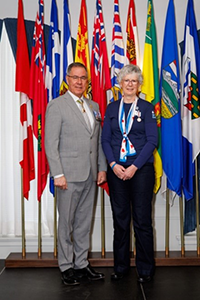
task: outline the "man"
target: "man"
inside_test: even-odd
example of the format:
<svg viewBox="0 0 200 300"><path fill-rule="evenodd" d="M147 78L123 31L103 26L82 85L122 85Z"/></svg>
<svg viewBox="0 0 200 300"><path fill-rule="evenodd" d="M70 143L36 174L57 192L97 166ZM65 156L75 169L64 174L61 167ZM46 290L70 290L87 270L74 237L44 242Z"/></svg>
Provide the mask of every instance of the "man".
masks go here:
<svg viewBox="0 0 200 300"><path fill-rule="evenodd" d="M80 63L73 63L68 67L67 74L67 81L69 89L65 94L53 100L48 104L46 113L45 134L45 146L51 174L54 178L54 184L57 188L57 194L59 218L58 231L58 261L63 283L67 285L76 285L80 283L79 278L86 277L92 280L104 279L104 274L95 271L89 264L87 259L89 246L89 240L96 186L96 182L99 186L106 181L106 161L101 146L101 120L99 117L99 107L97 103L82 97L88 85L87 69Z"/></svg>

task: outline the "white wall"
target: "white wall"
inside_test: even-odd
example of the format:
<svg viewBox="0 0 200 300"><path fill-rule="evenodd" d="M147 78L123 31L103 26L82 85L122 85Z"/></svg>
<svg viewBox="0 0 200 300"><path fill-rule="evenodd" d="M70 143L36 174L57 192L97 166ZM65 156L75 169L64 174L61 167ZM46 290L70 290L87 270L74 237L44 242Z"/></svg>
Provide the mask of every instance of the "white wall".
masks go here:
<svg viewBox="0 0 200 300"><path fill-rule="evenodd" d="M157 250L165 250L165 201L159 192L155 199L154 210L155 244ZM157 31L159 65L162 50L163 36L168 1L164 0L154 0L154 14ZM170 210L170 250L180 250L180 237L179 214L179 203L177 198L173 206ZM138 28L141 58L143 53L145 33L146 29L147 5L147 0L135 0L136 12L136 16ZM108 55L110 57L111 48L113 13L113 6L114 0L102 0L103 13L106 32ZM178 44L183 40L187 0L174 0L176 17ZM94 221L94 228L92 238L92 251L100 251L101 247L101 217L100 196L98 199ZM113 232L112 221L112 216L110 206L109 199L106 195L105 199L106 241L106 251L112 251L112 236ZM21 252L21 244L19 239L12 240L6 238L0 240L0 258L5 258L11 252ZM6 1L0 0L0 18L12 17L17 18L18 0L8 0ZM69 0L69 8L71 15L71 24L72 36L76 39L81 0ZM93 23L96 0L86 0L88 25L89 45L91 48L92 42ZM35 20L38 4L38 0L23 0L24 6L24 17L28 20ZM129 0L119 0L120 14L124 40L124 45L126 45L126 22ZM44 0L44 15L45 23L49 25L51 0ZM196 236L185 237L186 249L191 250L196 249ZM57 0L59 16L59 26L61 30L63 7L63 0ZM37 239L32 239L27 244L27 251L37 251ZM47 242L43 241L43 251L51 251L49 244L54 243L50 238ZM200 0L194 0L194 4L196 17L200 11ZM197 27L200 28L200 19L197 17Z"/></svg>

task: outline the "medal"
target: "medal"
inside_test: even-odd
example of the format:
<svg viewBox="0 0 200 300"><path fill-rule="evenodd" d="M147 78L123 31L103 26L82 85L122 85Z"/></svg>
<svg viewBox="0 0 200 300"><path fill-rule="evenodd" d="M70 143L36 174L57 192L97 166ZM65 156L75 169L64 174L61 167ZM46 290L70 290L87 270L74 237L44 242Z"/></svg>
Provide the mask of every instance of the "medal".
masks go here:
<svg viewBox="0 0 200 300"><path fill-rule="evenodd" d="M137 122L141 122L141 112L139 110L138 113Z"/></svg>

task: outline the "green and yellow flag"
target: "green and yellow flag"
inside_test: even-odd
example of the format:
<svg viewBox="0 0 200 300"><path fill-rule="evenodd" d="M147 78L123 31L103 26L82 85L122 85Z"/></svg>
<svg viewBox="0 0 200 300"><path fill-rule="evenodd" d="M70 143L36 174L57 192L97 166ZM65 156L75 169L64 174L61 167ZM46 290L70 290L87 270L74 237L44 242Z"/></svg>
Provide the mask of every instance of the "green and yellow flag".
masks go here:
<svg viewBox="0 0 200 300"><path fill-rule="evenodd" d="M79 62L83 64L87 68L88 76L88 88L86 92L88 98L91 98L91 77L90 66L89 49L88 38L87 19L87 13L85 0L82 0L78 27L77 38L75 54L75 62Z"/></svg>
<svg viewBox="0 0 200 300"><path fill-rule="evenodd" d="M143 77L144 79L141 92L145 95L145 99L153 104L157 121L159 139L157 148L154 152L154 157L155 179L156 179L154 189L154 193L157 193L160 187L161 181L162 171L161 148L161 130L160 111L159 88L159 74L158 69L157 46L157 40L154 20L153 5L153 0L148 0L148 4L146 33L144 50L143 67Z"/></svg>

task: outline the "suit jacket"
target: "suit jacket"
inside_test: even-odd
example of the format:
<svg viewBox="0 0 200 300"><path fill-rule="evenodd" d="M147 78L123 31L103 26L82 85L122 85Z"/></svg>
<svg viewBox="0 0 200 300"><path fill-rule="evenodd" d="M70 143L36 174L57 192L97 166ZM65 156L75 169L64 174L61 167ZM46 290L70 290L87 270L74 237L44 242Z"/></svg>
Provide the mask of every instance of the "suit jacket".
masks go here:
<svg viewBox="0 0 200 300"><path fill-rule="evenodd" d="M93 129L91 133L89 131L81 111L79 109L73 99L67 91L65 94L49 102L46 112L45 133L45 149L50 168L51 176L55 176L59 174L64 174L68 182L77 182L84 181L88 178L90 170L91 169L94 182L97 178L97 171L107 171L106 161L101 145L101 122L94 117L94 112L99 112L99 107L97 103L91 100L85 99L89 105L95 120Z"/></svg>

